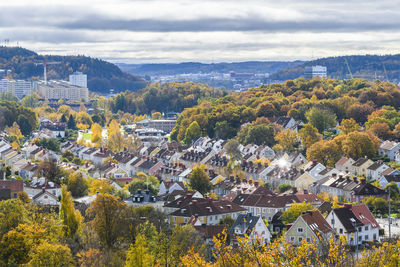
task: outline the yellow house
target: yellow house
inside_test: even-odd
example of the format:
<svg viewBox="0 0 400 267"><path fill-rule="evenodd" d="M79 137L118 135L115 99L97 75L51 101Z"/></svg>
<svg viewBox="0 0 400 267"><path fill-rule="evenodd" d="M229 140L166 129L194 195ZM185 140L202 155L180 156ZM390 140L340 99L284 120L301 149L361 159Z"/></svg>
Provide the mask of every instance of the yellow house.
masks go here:
<svg viewBox="0 0 400 267"><path fill-rule="evenodd" d="M371 160L367 158L360 158L356 162L355 161L351 167L351 173L352 173L357 176L362 176L366 177L367 175L367 171L368 167L372 165L374 162Z"/></svg>
<svg viewBox="0 0 400 267"><path fill-rule="evenodd" d="M294 182L295 187L302 190L303 189L308 189L311 184L317 181L316 179L306 172L305 172L297 178Z"/></svg>

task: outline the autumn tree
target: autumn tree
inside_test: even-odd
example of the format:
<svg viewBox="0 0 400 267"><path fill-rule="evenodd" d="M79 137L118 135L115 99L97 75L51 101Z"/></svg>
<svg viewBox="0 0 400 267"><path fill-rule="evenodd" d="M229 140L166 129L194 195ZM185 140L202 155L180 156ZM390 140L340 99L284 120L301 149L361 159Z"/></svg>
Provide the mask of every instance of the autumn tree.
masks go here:
<svg viewBox="0 0 400 267"><path fill-rule="evenodd" d="M72 197L71 197L69 192L67 191L67 187L64 185L62 188L62 192L60 210L60 217L63 225L64 235L64 236L68 238L72 238L79 230L82 222L82 217L79 211L75 210Z"/></svg>
<svg viewBox="0 0 400 267"><path fill-rule="evenodd" d="M73 172L75 173L70 174L68 180L68 191L70 191L73 197L80 197L84 196L88 194L88 188L89 188L87 180L83 177L82 173L78 172Z"/></svg>
<svg viewBox="0 0 400 267"><path fill-rule="evenodd" d="M205 194L211 191L212 187L212 184L208 176L205 172L201 167L195 167L192 171L189 176L189 184L190 188L199 192L204 195Z"/></svg>
<svg viewBox="0 0 400 267"><path fill-rule="evenodd" d="M125 266L128 267L142 267L151 266L154 264L155 256L150 250L148 242L146 237L142 234L138 234L135 242L130 248L127 253L126 262Z"/></svg>
<svg viewBox="0 0 400 267"><path fill-rule="evenodd" d="M193 140L201 135L201 130L199 124L196 122L198 121L193 121L186 130L184 139L183 140L184 143L188 145L190 145Z"/></svg>
<svg viewBox="0 0 400 267"><path fill-rule="evenodd" d="M315 143L307 149L306 156L307 154L307 159L311 161L315 160L326 166L326 165L330 166L334 166L334 165L340 158L342 154L341 150L337 143L331 140L327 141L326 140L322 140Z"/></svg>
<svg viewBox="0 0 400 267"><path fill-rule="evenodd" d="M393 134L389 125L387 124L389 123L384 122L378 123L380 122L377 122L369 126L368 130L374 134L376 136L381 139L386 140L392 138L392 134Z"/></svg>
<svg viewBox="0 0 400 267"><path fill-rule="evenodd" d="M283 193L291 189L292 187L292 185L288 184L280 184L278 187L279 192L282 193Z"/></svg>
<svg viewBox="0 0 400 267"><path fill-rule="evenodd" d="M89 194L92 195L97 194L95 193L111 194L113 193L115 189L113 185L109 183L106 179L92 179L89 183Z"/></svg>
<svg viewBox="0 0 400 267"><path fill-rule="evenodd" d="M161 119L162 118L162 114L159 112L153 112L152 115L152 119L157 120Z"/></svg>
<svg viewBox="0 0 400 267"><path fill-rule="evenodd" d="M126 204L120 201L115 197L111 195L107 194L98 194L95 200L91 204L87 212L87 216L92 219L91 222L99 238L102 245L108 248L113 248L121 234L120 230L121 224L124 224L124 213L126 208Z"/></svg>
<svg viewBox="0 0 400 267"><path fill-rule="evenodd" d="M288 129L286 129L281 131L275 135L275 139L278 143L275 147L275 149L280 150L287 151L291 151L293 150L298 138L297 132L294 130Z"/></svg>
<svg viewBox="0 0 400 267"><path fill-rule="evenodd" d="M59 244L50 244L46 242L43 242L34 249L31 253L31 259L28 265L34 267L52 266L57 267L74 266L74 260L72 256L71 251L67 246Z"/></svg>
<svg viewBox="0 0 400 267"><path fill-rule="evenodd" d="M17 122L14 122L12 126L11 127L7 127L5 128L5 132L11 137L13 137L18 140L19 139L23 137L23 136L20 129L19 124L18 126Z"/></svg>
<svg viewBox="0 0 400 267"><path fill-rule="evenodd" d="M312 210L313 208L312 204L303 202L304 203L293 203L287 210L283 212L281 216L282 220L285 224L289 224L294 222L302 213L303 211Z"/></svg>
<svg viewBox="0 0 400 267"><path fill-rule="evenodd" d="M306 123L303 128L302 127L299 131L299 135L301 139L302 145L307 148L314 144L322 139L322 135L320 133L319 135L318 129L313 126L312 124L308 123Z"/></svg>
<svg viewBox="0 0 400 267"><path fill-rule="evenodd" d="M10 230L15 228L22 223L27 222L28 218L27 219L28 213L22 201L18 199L11 199L7 200L0 201L0 237L6 233Z"/></svg>
<svg viewBox="0 0 400 267"><path fill-rule="evenodd" d="M347 156L356 159L366 156L370 158L373 158L376 154L376 150L377 152L375 145L373 141L367 133L363 132L352 132L347 135L345 139L343 140L341 149L344 153Z"/></svg>
<svg viewBox="0 0 400 267"><path fill-rule="evenodd" d="M336 125L336 115L325 109L321 109L316 107L314 107L307 111L305 115L309 123L313 125L316 129L317 128L320 133L323 133L324 131L333 127Z"/></svg>
<svg viewBox="0 0 400 267"><path fill-rule="evenodd" d="M353 118L349 118L351 119L343 119L339 127L337 128L340 129L344 134L348 134L351 132L359 131L361 127L360 126Z"/></svg>
<svg viewBox="0 0 400 267"><path fill-rule="evenodd" d="M100 145L100 143L102 139L102 132L103 128L97 123L93 123L91 127L92 136L91 137L91 142L95 144Z"/></svg>

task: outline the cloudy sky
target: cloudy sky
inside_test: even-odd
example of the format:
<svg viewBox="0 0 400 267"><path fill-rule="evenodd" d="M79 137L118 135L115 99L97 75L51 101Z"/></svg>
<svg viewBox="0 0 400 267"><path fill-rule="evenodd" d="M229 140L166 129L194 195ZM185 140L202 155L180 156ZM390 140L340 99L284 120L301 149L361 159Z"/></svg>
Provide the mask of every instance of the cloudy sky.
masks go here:
<svg viewBox="0 0 400 267"><path fill-rule="evenodd" d="M8 45L17 45L32 49L39 53L68 55L79 54L102 58L114 62L138 63L199 61L204 62L229 62L251 60L292 60L354 54L389 54L400 53L400 0L272 0L190 0L107 0L0 0L0 41L4 44L4 39L9 39Z"/></svg>

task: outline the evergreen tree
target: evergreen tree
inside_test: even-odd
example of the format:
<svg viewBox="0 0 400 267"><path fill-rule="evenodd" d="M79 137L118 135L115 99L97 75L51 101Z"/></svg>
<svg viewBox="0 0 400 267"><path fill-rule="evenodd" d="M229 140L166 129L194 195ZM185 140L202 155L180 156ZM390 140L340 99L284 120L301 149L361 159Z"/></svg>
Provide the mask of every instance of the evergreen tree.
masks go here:
<svg viewBox="0 0 400 267"><path fill-rule="evenodd" d="M67 121L65 114L64 113L61 117L60 121L66 123Z"/></svg>
<svg viewBox="0 0 400 267"><path fill-rule="evenodd" d="M73 118L72 113L69 117L68 124L67 123L67 128L72 129L76 129L76 123L74 117Z"/></svg>

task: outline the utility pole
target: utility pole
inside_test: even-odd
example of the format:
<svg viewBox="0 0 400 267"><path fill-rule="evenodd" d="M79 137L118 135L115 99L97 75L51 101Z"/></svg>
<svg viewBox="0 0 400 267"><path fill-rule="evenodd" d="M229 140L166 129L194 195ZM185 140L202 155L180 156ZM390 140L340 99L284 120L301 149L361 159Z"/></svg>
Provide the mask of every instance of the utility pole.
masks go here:
<svg viewBox="0 0 400 267"><path fill-rule="evenodd" d="M389 186L388 190L389 188L388 192L389 194L388 209L388 218L389 222L388 226L389 232L389 242L391 238L391 207L390 192L391 191Z"/></svg>

